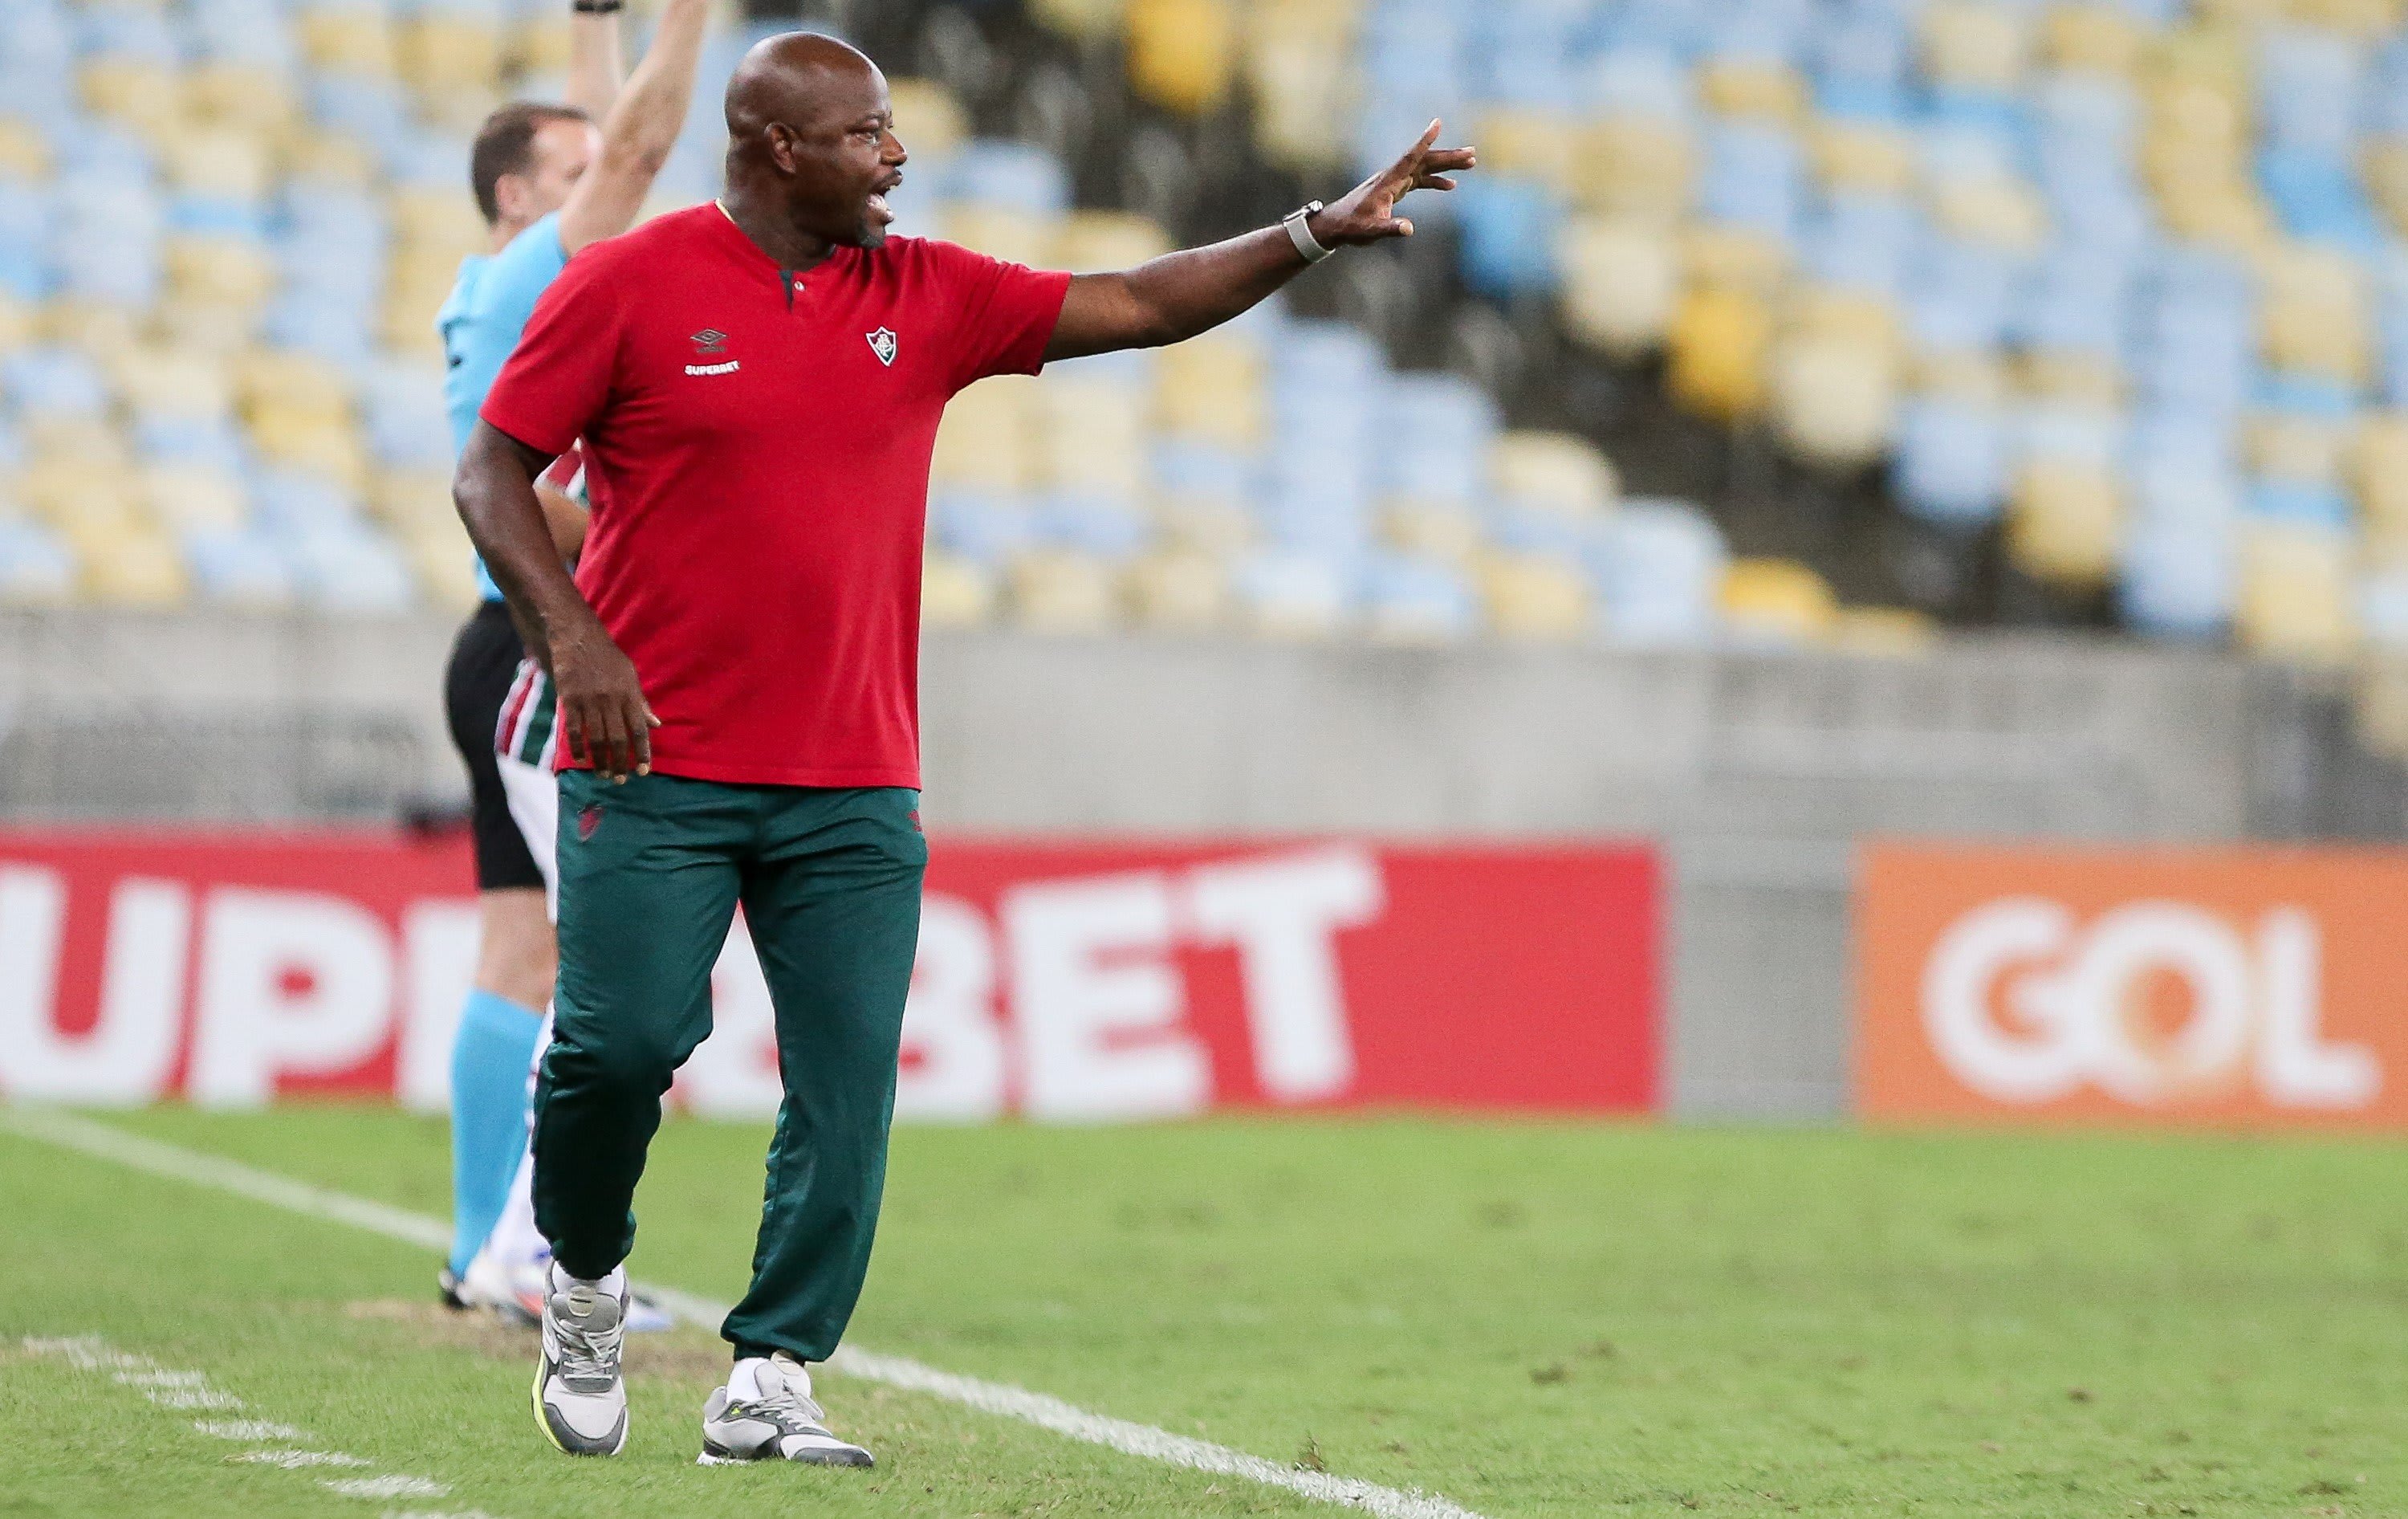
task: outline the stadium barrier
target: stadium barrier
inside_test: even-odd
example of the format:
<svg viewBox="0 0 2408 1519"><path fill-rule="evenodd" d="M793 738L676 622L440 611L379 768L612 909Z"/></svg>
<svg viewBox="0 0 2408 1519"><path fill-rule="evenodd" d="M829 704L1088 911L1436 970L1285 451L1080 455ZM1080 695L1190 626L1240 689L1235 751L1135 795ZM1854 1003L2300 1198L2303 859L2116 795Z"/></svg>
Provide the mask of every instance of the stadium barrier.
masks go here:
<svg viewBox="0 0 2408 1519"><path fill-rule="evenodd" d="M2408 1115L2408 1019L2401 1015L2400 988L2408 982L2408 941L2399 931L2399 904L2408 900L2408 853L2377 850L2006 848L1889 842L1864 851L1856 899L1857 1111L1870 1120L2401 1128Z"/></svg>
<svg viewBox="0 0 2408 1519"><path fill-rule="evenodd" d="M1117 845L939 840L933 853L896 1107L906 1120L1091 1122L1186 1116L1223 1108L1417 1108L1641 1113L1657 1106L1660 1035L1658 862L1647 847L1481 847L1315 840ZM312 1095L383 1096L424 1111L444 1107L451 1039L474 959L478 923L465 843L392 834L0 833L0 1097L118 1106L176 1097L234 1109ZM680 1076L679 1096L694 1111L727 1116L774 1113L780 1092L767 991L739 924L716 968L716 1030Z"/></svg>

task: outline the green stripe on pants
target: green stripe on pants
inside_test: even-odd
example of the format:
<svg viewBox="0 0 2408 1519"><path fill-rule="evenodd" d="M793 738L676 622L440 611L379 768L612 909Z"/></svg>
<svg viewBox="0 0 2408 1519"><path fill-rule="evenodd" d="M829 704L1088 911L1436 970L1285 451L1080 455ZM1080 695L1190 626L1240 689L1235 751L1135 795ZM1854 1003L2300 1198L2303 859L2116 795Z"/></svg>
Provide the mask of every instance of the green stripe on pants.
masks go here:
<svg viewBox="0 0 2408 1519"><path fill-rule="evenodd" d="M634 1242L633 1193L673 1074L709 1032L708 980L740 899L774 1005L784 1097L772 1144L752 1286L722 1328L741 1352L824 1360L839 1340L865 1278L880 1206L902 1015L911 976L926 855L914 791L730 785L656 774L614 785L575 769L560 776L558 975L553 1041L543 1062L536 1100L534 1194L538 1225L568 1272L598 1278L622 1261Z"/></svg>

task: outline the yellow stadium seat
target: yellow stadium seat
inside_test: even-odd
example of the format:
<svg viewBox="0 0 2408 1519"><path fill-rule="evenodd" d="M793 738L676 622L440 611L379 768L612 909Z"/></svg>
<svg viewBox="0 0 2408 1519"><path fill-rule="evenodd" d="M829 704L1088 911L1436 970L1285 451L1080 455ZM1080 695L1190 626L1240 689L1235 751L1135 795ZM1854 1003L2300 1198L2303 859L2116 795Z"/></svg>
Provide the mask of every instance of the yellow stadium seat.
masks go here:
<svg viewBox="0 0 2408 1519"><path fill-rule="evenodd" d="M196 66L185 78L186 105L194 118L218 127L236 129L254 136L268 136L290 130L300 117L291 80L277 68L212 61Z"/></svg>
<svg viewBox="0 0 2408 1519"><path fill-rule="evenodd" d="M1584 209L1612 217L1640 219L1670 223L1685 215L1690 204L1697 164L1697 148L1686 128L1679 123L1641 118L1626 118L1604 122L1580 134L1570 169L1575 202Z"/></svg>
<svg viewBox="0 0 2408 1519"><path fill-rule="evenodd" d="M505 41L500 27L491 19L454 12L423 12L411 19L403 27L397 39L397 59L402 76L422 93L429 95L465 88L500 89Z"/></svg>
<svg viewBox="0 0 2408 1519"><path fill-rule="evenodd" d="M1759 120L1785 126L1799 123L1807 112L1807 91L1804 81L1792 67L1775 59L1747 56L1711 59L1699 68L1698 80L1700 96L1710 110L1727 117Z"/></svg>
<svg viewBox="0 0 2408 1519"><path fill-rule="evenodd" d="M2057 68L2127 78L2132 75L2140 65L2146 39L2139 23L2122 7L2095 1L2088 3L2061 4L2049 10L2042 23L2042 55Z"/></svg>
<svg viewBox="0 0 2408 1519"><path fill-rule="evenodd" d="M1763 234L1733 227L1700 225L1684 229L1682 236L1682 259L1690 284L1703 290L1742 292L1769 299L1781 286L1788 271L1789 254L1784 244Z"/></svg>
<svg viewBox="0 0 2408 1519"><path fill-rule="evenodd" d="M1786 336L1846 340L1893 355L1900 348L1900 318L1896 307L1881 295L1841 287L1812 285L1792 289L1784 317L1784 330Z"/></svg>
<svg viewBox="0 0 2408 1519"><path fill-rule="evenodd" d="M1567 228L1563 251L1564 281L1560 298L1565 317L1574 334L1591 345L1618 358L1630 359L1659 347L1668 334L1680 298L1681 265L1679 243L1667 226L1645 220L1583 217Z"/></svg>
<svg viewBox="0 0 2408 1519"><path fill-rule="evenodd" d="M1827 581L1808 566L1788 560L1748 558L1734 561L1727 569L1717 594L1723 623L1744 642L1787 646L1820 641L1835 634L1840 614L1837 600Z"/></svg>
<svg viewBox="0 0 2408 1519"><path fill-rule="evenodd" d="M2122 495L2112 466L2097 461L2042 458L2027 463L2014 487L2006 529L2010 558L2028 573L2045 582L2087 589L2105 584L2114 573L2121 537Z"/></svg>
<svg viewBox="0 0 2408 1519"><path fill-rule="evenodd" d="M1210 335L1163 350L1159 355L1155 398L1157 425L1169 434L1238 451L1251 451L1266 434L1267 421L1263 355L1254 344L1232 334Z"/></svg>
<svg viewBox="0 0 2408 1519"><path fill-rule="evenodd" d="M2388 222L2395 236L2408 236L2408 137L2386 136L2369 141L2361 159L2361 176L2372 199Z"/></svg>
<svg viewBox="0 0 2408 1519"><path fill-rule="evenodd" d="M1268 163L1298 172L1329 172L1345 168L1346 145L1342 135L1328 130L1331 122L1341 119L1350 102L1351 43L1345 34L1271 23L1263 19L1284 14L1288 7L1259 7L1243 47L1242 66L1251 93L1257 147Z"/></svg>
<svg viewBox="0 0 2408 1519"><path fill-rule="evenodd" d="M1911 362L1909 386L1914 393L1990 407L2003 406L2010 393L2007 366L2000 354L1986 350L1936 349L1917 352Z"/></svg>
<svg viewBox="0 0 2408 1519"><path fill-rule="evenodd" d="M369 474L366 447L348 419L332 421L315 411L293 410L271 405L254 408L250 418L250 439L262 456L268 461L310 473L355 492L365 487Z"/></svg>
<svg viewBox="0 0 2408 1519"><path fill-rule="evenodd" d="M574 36L568 14L548 13L525 18L508 36L504 44L505 70L520 79L562 78L567 74L573 56ZM899 79L891 81L898 93L904 85L914 81Z"/></svg>
<svg viewBox="0 0 2408 1519"><path fill-rule="evenodd" d="M46 138L32 124L13 115L0 113L0 174L29 179L40 179L48 177L51 169L51 157Z"/></svg>
<svg viewBox="0 0 2408 1519"><path fill-rule="evenodd" d="M239 480L219 471L204 468L152 466L140 472L140 497L151 519L176 533L196 530L234 531L239 529L249 518L248 501Z"/></svg>
<svg viewBox="0 0 2408 1519"><path fill-rule="evenodd" d="M142 531L110 538L104 543L77 545L84 553L85 586L93 598L107 604L129 607L160 607L176 605L186 599L189 589L181 562L171 544L157 532Z"/></svg>
<svg viewBox="0 0 2408 1519"><path fill-rule="evenodd" d="M2261 335L2266 359L2273 368L2358 385L2369 379L2372 365L2362 268L2351 255L2338 249L2291 245L2260 258L2259 268L2262 279Z"/></svg>
<svg viewBox="0 0 2408 1519"><path fill-rule="evenodd" d="M1897 405L1898 369L1892 346L1844 334L1805 334L1783 338L1772 351L1770 375L1773 419L1790 451L1801 460L1834 469L1856 468L1877 458L1888 443Z"/></svg>
<svg viewBox="0 0 2408 1519"><path fill-rule="evenodd" d="M0 357L32 344L37 333L38 325L34 306L0 289Z"/></svg>
<svg viewBox="0 0 2408 1519"><path fill-rule="evenodd" d="M378 171L374 157L351 136L330 128L308 133L287 132L280 142L283 162L288 174L296 180L350 188L366 188L374 183Z"/></svg>
<svg viewBox="0 0 2408 1519"><path fill-rule="evenodd" d="M437 609L466 610L482 600L471 563L472 552L464 533L455 523L445 531L425 526L396 536L429 603Z"/></svg>
<svg viewBox="0 0 2408 1519"><path fill-rule="evenodd" d="M2353 694L2356 735L2374 753L2394 760L2408 759L2408 660L2394 651L2382 651L2378 656L2362 661Z"/></svg>
<svg viewBox="0 0 2408 1519"><path fill-rule="evenodd" d="M1227 625L1232 615L1228 579L1221 558L1197 549L1174 547L1145 556L1130 567L1127 591L1130 610L1136 624L1151 628L1193 632L1208 631Z"/></svg>
<svg viewBox="0 0 2408 1519"><path fill-rule="evenodd" d="M1125 23L1130 0L1032 0L1029 9L1036 18L1051 29L1088 41L1101 40L1115 36Z"/></svg>
<svg viewBox="0 0 2408 1519"><path fill-rule="evenodd" d="M1501 637L1524 640L1570 641L1584 638L1593 627L1595 609L1587 580L1577 565L1553 555L1531 553L1494 553L1484 555L1478 566L1477 580L1488 623Z"/></svg>
<svg viewBox="0 0 2408 1519"><path fill-rule="evenodd" d="M1140 97L1172 111L1196 117L1213 109L1227 96L1235 70L1239 37L1237 14L1231 0L1131 0L1125 20L1129 80Z"/></svg>
<svg viewBox="0 0 2408 1519"><path fill-rule="evenodd" d="M1168 234L1151 219L1135 213L1106 211L1076 211L1061 222L1046 266L1079 273L1109 272L1131 267L1173 250L1177 246Z"/></svg>
<svg viewBox="0 0 2408 1519"><path fill-rule="evenodd" d="M138 520L138 498L135 481L122 461L62 454L36 459L18 474L14 494L34 513L64 528L74 529L78 523L103 532Z"/></svg>
<svg viewBox="0 0 2408 1519"><path fill-rule="evenodd" d="M1056 485L1100 492L1133 500L1143 492L1150 472L1148 466L1150 397L1144 390L1106 380L1062 378L1040 382L1035 391L1041 435L1039 444L1043 479Z"/></svg>
<svg viewBox="0 0 2408 1519"><path fill-rule="evenodd" d="M165 141L179 129L185 116L182 76L171 67L148 60L106 54L83 64L79 78L84 101L91 109L128 123L152 141Z"/></svg>
<svg viewBox="0 0 2408 1519"><path fill-rule="evenodd" d="M1231 556L1253 542L1254 523L1243 501L1182 493L1165 493L1153 503L1153 516L1158 537L1168 547L1194 551L1220 559Z"/></svg>
<svg viewBox="0 0 2408 1519"><path fill-rule="evenodd" d="M1886 196L1906 194L1915 183L1915 159L1912 139L1897 128L1869 122L1826 121L1813 124L1808 138L1812 161L1820 182L1828 191Z"/></svg>
<svg viewBox="0 0 2408 1519"><path fill-rule="evenodd" d="M1502 498L1575 516L1594 516L1610 509L1617 496L1618 483L1612 465L1593 443L1570 434L1516 430L1498 437L1492 448L1489 467L1494 487Z"/></svg>
<svg viewBox="0 0 2408 1519"><path fill-rule="evenodd" d="M2370 418L2358 431L2349 470L2369 536L2380 536L2398 542L2408 542L2408 412L2391 411Z"/></svg>
<svg viewBox="0 0 2408 1519"><path fill-rule="evenodd" d="M175 234L167 239L166 259L170 282L177 297L197 303L255 308L264 304L276 288L280 276L265 245L240 238L191 234Z"/></svg>
<svg viewBox="0 0 2408 1519"><path fill-rule="evenodd" d="M40 313L40 327L52 341L75 348L106 365L118 354L135 347L142 340L143 313L111 303L60 298L51 302Z"/></svg>
<svg viewBox="0 0 2408 1519"><path fill-rule="evenodd" d="M1112 566L1097 557L1071 551L1055 549L1033 552L1016 557L1006 573L1008 600L1014 623L1022 627L1044 633L1082 635L1107 632L1120 620L1120 589Z"/></svg>
<svg viewBox="0 0 2408 1519"><path fill-rule="evenodd" d="M137 414L208 419L227 415L233 407L233 382L223 359L206 351L143 343L118 353L110 365L111 375L130 408Z"/></svg>
<svg viewBox="0 0 2408 1519"><path fill-rule="evenodd" d="M1930 197L1934 218L1940 226L1962 240L1980 245L1996 246L2025 255L2036 251L2047 236L2049 225L2045 209L2032 187L2019 179L2004 176L1981 176L1950 179L1933 187Z"/></svg>
<svg viewBox="0 0 2408 1519"><path fill-rule="evenodd" d="M1034 383L1009 376L981 381L961 392L945 409L938 432L931 473L934 481L1007 492L1024 491L1038 482L1042 458L1037 446Z"/></svg>
<svg viewBox="0 0 2408 1519"><path fill-rule="evenodd" d="M931 550L924 560L921 597L923 625L940 628L965 628L982 625L992 619L996 598L996 577L976 563L940 550Z"/></svg>
<svg viewBox="0 0 2408 1519"><path fill-rule="evenodd" d="M2348 535L2308 525L2258 521L2246 525L2242 535L2235 628L2243 646L2260 655L2303 664L2336 664L2348 658L2356 650L2359 633L2355 620L2352 545Z"/></svg>
<svg viewBox="0 0 2408 1519"><path fill-rule="evenodd" d="M451 495L451 478L448 469L421 469L381 472L372 480L366 498L368 508L404 537L435 530L454 535L462 531Z"/></svg>
<svg viewBox="0 0 2408 1519"><path fill-rule="evenodd" d="M297 350L258 349L242 355L236 363L235 379L238 394L247 411L265 406L336 418L349 418L351 386L342 371L325 359Z"/></svg>
<svg viewBox="0 0 2408 1519"><path fill-rule="evenodd" d="M398 72L398 48L394 30L383 10L371 6L302 8L298 18L302 46L312 65L322 71L380 79L393 77Z"/></svg>
<svg viewBox="0 0 2408 1519"><path fill-rule="evenodd" d="M2257 475L2289 483L2327 486L2342 484L2350 466L2354 448L2362 450L2358 426L2342 421L2275 412L2257 419L2244 432L2248 456Z"/></svg>
<svg viewBox="0 0 2408 1519"><path fill-rule="evenodd" d="M266 140L255 130L220 125L186 125L162 147L170 183L180 193L251 203L265 201L274 184L274 175Z"/></svg>
<svg viewBox="0 0 2408 1519"><path fill-rule="evenodd" d="M2112 358L2088 351L2030 350L2021 355L2016 366L2021 391L2033 399L2073 406L2087 410L2114 411L2123 403L2125 387L2123 376Z"/></svg>
<svg viewBox="0 0 2408 1519"><path fill-rule="evenodd" d="M2208 21L2236 23L2252 26L2282 21L2289 7L2288 0L2200 0L2198 9Z"/></svg>
<svg viewBox="0 0 2408 1519"><path fill-rule="evenodd" d="M2289 10L2294 18L2302 23L2369 39L2378 38L2399 28L2403 11L2400 0L2293 0Z"/></svg>
<svg viewBox="0 0 2408 1519"><path fill-rule="evenodd" d="M1382 537L1391 545L1406 554L1467 568L1483 546L1484 527L1478 512L1467 504L1448 501L1400 499L1387 503L1381 513Z"/></svg>
<svg viewBox="0 0 2408 1519"><path fill-rule="evenodd" d="M943 237L996 258L1034 266L1045 265L1063 223L1062 220L1008 208L959 203L944 207L939 213L939 224Z"/></svg>
<svg viewBox="0 0 2408 1519"><path fill-rule="evenodd" d="M421 246L433 252L457 254L484 251L487 231L473 200L466 193L465 179L459 187L411 186L396 190L389 203L395 236L402 243Z"/></svg>
<svg viewBox="0 0 2408 1519"><path fill-rule="evenodd" d="M1923 12L1922 36L1924 67L1937 82L1956 89L2003 93L2015 90L2023 80L2030 41L2024 16L2015 9L1981 0L1939 0Z"/></svg>
<svg viewBox="0 0 2408 1519"><path fill-rule="evenodd" d="M1578 141L1575 122L1563 113L1527 107L1498 107L1482 114L1469 138L1478 145L1482 172L1537 180L1555 188L1568 191L1574 185Z"/></svg>
<svg viewBox="0 0 2408 1519"><path fill-rule="evenodd" d="M1870 657L1911 657L1929 652L1939 643L1939 629L1928 615L1909 609L1891 608L1846 608L1840 611L1831 635L1832 645L1842 652Z"/></svg>
<svg viewBox="0 0 2408 1519"><path fill-rule="evenodd" d="M2255 43L2248 27L2207 19L2198 19L2162 32L2153 40L2149 54L2147 75L2156 81L2201 83L2237 101L2246 99L2252 80L2251 50Z"/></svg>
<svg viewBox="0 0 2408 1519"><path fill-rule="evenodd" d="M1669 388L1677 401L1689 410L1719 420L1738 422L1763 410L1768 395L1767 363L1773 335L1773 321L1765 300L1745 290L1700 288L1692 290L1678 307L1669 337Z"/></svg>
<svg viewBox="0 0 2408 1519"><path fill-rule="evenodd" d="M967 112L953 93L939 81L907 78L890 80L890 101L894 113L896 134L914 155L932 162L945 157L971 136Z"/></svg>

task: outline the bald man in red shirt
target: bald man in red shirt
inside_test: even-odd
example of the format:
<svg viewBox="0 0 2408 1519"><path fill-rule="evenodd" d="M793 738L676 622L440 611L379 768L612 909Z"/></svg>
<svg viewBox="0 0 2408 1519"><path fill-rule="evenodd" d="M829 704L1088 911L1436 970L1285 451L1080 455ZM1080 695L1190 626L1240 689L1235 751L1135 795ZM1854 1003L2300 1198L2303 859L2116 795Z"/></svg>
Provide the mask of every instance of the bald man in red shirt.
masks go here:
<svg viewBox="0 0 2408 1519"><path fill-rule="evenodd" d="M867 1467L870 1453L827 1431L805 1369L835 1350L866 1276L882 1184L902 1016L914 958L925 846L919 828L916 653L926 485L937 424L948 398L975 380L1066 358L1182 340L1240 314L1336 248L1411 235L1396 200L1473 165L1469 150L1435 148L1437 123L1394 165L1327 208L1314 202L1274 226L1105 276L1035 272L939 241L885 236L904 163L883 78L867 57L833 39L796 32L757 45L728 86L726 194L581 251L549 289L484 405L454 481L461 516L553 678L561 738L557 1020L537 1094L534 1188L538 1223L555 1251L533 1404L548 1439L569 1454L615 1454L627 1435L620 1354L634 1192L672 1074L708 1032L707 978L740 901L773 997L783 1086L752 1286L724 1324L736 1364L704 1410L704 1462L775 1459ZM547 463L582 437L594 517L573 580L553 551L533 487Z"/></svg>

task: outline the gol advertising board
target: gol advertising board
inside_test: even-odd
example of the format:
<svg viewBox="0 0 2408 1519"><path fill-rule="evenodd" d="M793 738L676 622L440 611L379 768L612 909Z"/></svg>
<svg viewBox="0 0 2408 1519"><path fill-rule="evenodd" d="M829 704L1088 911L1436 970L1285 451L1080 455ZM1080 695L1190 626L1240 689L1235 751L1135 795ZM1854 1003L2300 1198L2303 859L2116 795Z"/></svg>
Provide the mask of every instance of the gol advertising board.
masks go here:
<svg viewBox="0 0 2408 1519"><path fill-rule="evenodd" d="M1641 847L1422 847L1340 840L1129 846L938 840L933 854L898 1083L899 1117L964 1123L1010 1114L1062 1123L1169 1118L1229 1108L1415 1107L1638 1113L1656 1103L1659 1032L1657 864ZM423 1110L444 1106L450 1043L475 955L478 925L465 844L378 835L0 834L0 1098L131 1105L177 1096L210 1107L247 1107L309 1093L388 1096ZM692 1110L732 1116L774 1112L780 1093L768 994L739 921L714 975L715 1031L680 1075L679 1096Z"/></svg>
<svg viewBox="0 0 2408 1519"><path fill-rule="evenodd" d="M1986 848L1898 843L1867 850L1856 907L1858 1111L1872 1119L2180 1124L2228 1126L2408 1126L2408 937L2399 926L2408 901L2408 853L2352 850Z"/></svg>

